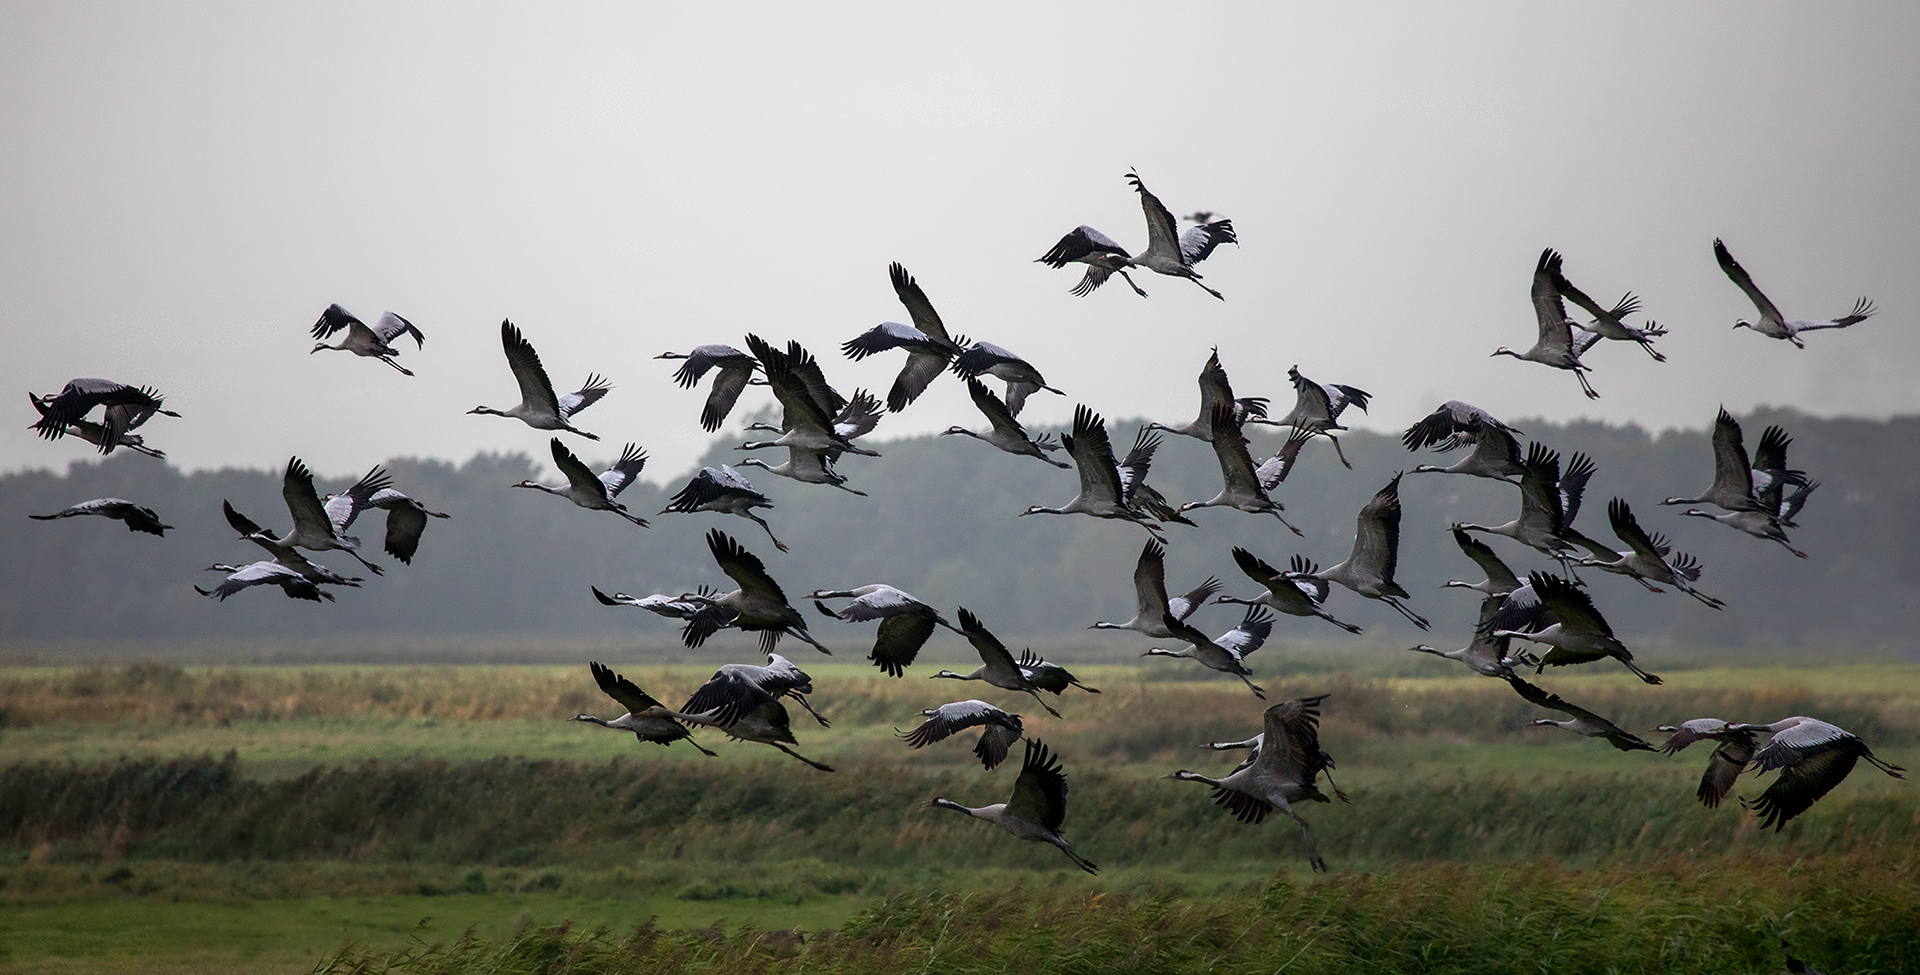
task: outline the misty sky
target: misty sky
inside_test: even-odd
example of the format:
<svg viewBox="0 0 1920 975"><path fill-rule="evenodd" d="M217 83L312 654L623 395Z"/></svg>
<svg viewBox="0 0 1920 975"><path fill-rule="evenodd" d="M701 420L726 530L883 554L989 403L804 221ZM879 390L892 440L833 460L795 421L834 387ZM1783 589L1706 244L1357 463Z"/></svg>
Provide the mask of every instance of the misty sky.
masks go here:
<svg viewBox="0 0 1920 975"><path fill-rule="evenodd" d="M1704 427L1719 403L1871 416L1920 410L1920 273L1920 4L1316 5L1029 4L903 5L59 4L0 4L0 324L9 342L0 370L12 420L0 425L0 470L90 457L87 444L35 440L25 396L85 375L159 386L185 420L158 419L143 432L184 466L278 466L297 453L323 472L346 475L395 454L463 459L480 449L545 453L546 433L465 410L518 402L497 338L503 316L523 327L563 389L598 370L617 388L577 422L605 439L582 453L609 457L628 439L652 451L655 480L681 473L710 442L695 423L704 393L677 389L656 353L759 334L812 347L842 390L890 385L900 353L851 364L835 347L880 320L905 320L885 275L896 259L915 274L952 329L1020 351L1070 396L1034 398L1030 421L1062 423L1080 400L1111 416L1191 419L1197 369L1216 343L1240 393L1290 401L1285 368L1376 393L1368 427L1397 428L1452 397L1504 414ZM1145 238L1130 167L1178 214L1204 208L1232 217L1243 241L1200 267L1225 303L1184 282L1138 272L1147 300L1114 283L1086 300L1068 294L1079 273L1032 263L1063 233L1085 222L1137 250ZM1670 334L1665 365L1619 343L1588 354L1602 400L1587 402L1570 375L1487 353L1533 342L1529 276L1542 246L1563 250L1569 277L1603 301L1632 289ZM330 301L371 320L389 308L417 323L428 342L401 355L417 379L344 353L311 354L307 328ZM1712 261L1719 235L1790 318L1832 318L1868 294L1882 313L1862 326L1812 336L1805 351L1729 326L1753 309ZM950 377L877 431L878 438L982 423Z"/></svg>

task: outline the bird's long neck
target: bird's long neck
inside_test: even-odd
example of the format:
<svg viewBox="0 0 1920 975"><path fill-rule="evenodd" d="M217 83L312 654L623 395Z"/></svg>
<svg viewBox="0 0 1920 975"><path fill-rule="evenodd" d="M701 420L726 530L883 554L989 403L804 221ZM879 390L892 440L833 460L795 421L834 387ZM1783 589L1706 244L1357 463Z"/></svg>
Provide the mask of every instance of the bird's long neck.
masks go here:
<svg viewBox="0 0 1920 975"><path fill-rule="evenodd" d="M484 406L479 406L468 412L475 414L503 416L511 416L511 413Z"/></svg>
<svg viewBox="0 0 1920 975"><path fill-rule="evenodd" d="M963 813L978 818L988 818L982 815L988 807L975 808L968 807L944 798L937 797L929 802L929 806L936 808L941 808Z"/></svg>
<svg viewBox="0 0 1920 975"><path fill-rule="evenodd" d="M578 714L574 720L578 721L594 723L606 727L612 727L612 724L606 720L590 714Z"/></svg>
<svg viewBox="0 0 1920 975"><path fill-rule="evenodd" d="M1219 786L1220 780L1187 770L1180 770L1173 773L1173 777L1178 780L1203 782L1210 785Z"/></svg>
<svg viewBox="0 0 1920 975"><path fill-rule="evenodd" d="M1153 648L1144 652L1142 656L1159 656L1189 658L1192 656L1192 648L1185 648L1178 650L1171 650L1159 648Z"/></svg>

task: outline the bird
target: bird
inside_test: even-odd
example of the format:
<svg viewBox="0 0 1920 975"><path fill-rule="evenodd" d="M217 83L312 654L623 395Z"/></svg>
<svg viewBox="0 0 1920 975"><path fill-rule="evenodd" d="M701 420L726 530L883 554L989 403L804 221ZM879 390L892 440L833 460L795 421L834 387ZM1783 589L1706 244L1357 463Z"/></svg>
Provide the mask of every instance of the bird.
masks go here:
<svg viewBox="0 0 1920 975"><path fill-rule="evenodd" d="M1786 452L1792 441L1783 428L1773 424L1765 429L1751 461L1745 451L1741 426L1725 408L1720 407L1711 437L1715 471L1713 483L1694 497L1670 497L1661 501L1661 505L1711 504L1729 511L1761 511L1765 507L1759 497L1777 481L1795 485L1806 484L1806 473L1787 468Z"/></svg>
<svg viewBox="0 0 1920 975"><path fill-rule="evenodd" d="M1536 441L1530 444L1521 479L1521 511L1515 520L1501 525L1488 526L1471 523L1456 523L1451 528L1465 532L1481 532L1502 535L1535 549L1555 559L1562 559L1570 544L1563 536L1565 523L1559 454Z"/></svg>
<svg viewBox="0 0 1920 975"><path fill-rule="evenodd" d="M1760 312L1757 321L1737 320L1733 328L1745 327L1768 337L1789 341L1798 348L1806 348L1798 334L1805 331L1847 327L1865 320L1877 312L1874 303L1866 297L1859 298L1850 313L1836 319L1811 321L1801 320L1788 321L1771 301L1757 288L1751 277L1731 255L1721 239L1714 241L1714 255L1723 272L1743 291Z"/></svg>
<svg viewBox="0 0 1920 975"><path fill-rule="evenodd" d="M387 553L409 565L416 551L429 518L450 519L450 514L430 510L421 502L391 487L374 493L369 502L369 507L386 510L384 548Z"/></svg>
<svg viewBox="0 0 1920 975"><path fill-rule="evenodd" d="M984 433L978 433L959 425L950 427L940 435L967 435L990 444L1003 451L1014 454L1034 457L1059 468L1068 469L1072 467L1070 463L1052 460L1049 454L1061 448L1051 436L1031 437L1014 418L1008 408L995 394L976 379L970 377L967 381L969 394L978 409L988 420L991 427Z"/></svg>
<svg viewBox="0 0 1920 975"><path fill-rule="evenodd" d="M1345 467L1352 468L1331 431L1349 429L1338 423L1338 417L1350 405L1366 413L1370 396L1368 392L1352 386L1334 384L1323 386L1301 375L1296 365L1289 368L1288 377L1296 392L1296 404L1291 412L1272 423L1327 436L1335 445L1336 452Z"/></svg>
<svg viewBox="0 0 1920 975"><path fill-rule="evenodd" d="M818 589L808 595L822 614L846 622L880 621L875 642L868 659L891 677L902 677L906 666L911 665L938 625L958 632L934 607L899 589L883 584L871 584L855 588L835 590ZM852 602L838 612L827 607L821 599L853 598Z"/></svg>
<svg viewBox="0 0 1920 975"><path fill-rule="evenodd" d="M556 465L567 479L567 486L558 488L550 487L530 479L515 483L513 487L537 490L568 499L578 506L586 509L613 511L637 526L649 527L648 521L627 511L626 506L613 499L637 478L647 459L646 452L630 442L624 446L621 457L606 471L596 475L567 448L557 436L550 440L551 454Z"/></svg>
<svg viewBox="0 0 1920 975"><path fill-rule="evenodd" d="M1263 397L1235 398L1229 378L1220 361L1217 347L1214 347L1198 378L1201 397L1199 413L1194 421L1181 427L1173 427L1149 422L1145 429L1165 431L1172 434L1192 437L1204 441L1210 441L1212 435L1214 409L1223 404L1232 407L1234 420L1238 423L1273 423L1265 419L1269 400Z"/></svg>
<svg viewBox="0 0 1920 975"><path fill-rule="evenodd" d="M1329 695L1324 694L1277 703L1263 710L1263 733L1251 759L1223 778L1214 778L1184 769L1171 773L1174 780L1202 782L1213 787L1212 799L1244 823L1258 824L1276 809L1294 819L1301 829L1312 870L1320 873L1328 870L1307 821L1294 810L1294 804L1305 801L1330 802L1329 797L1319 791L1315 782L1320 774L1333 768L1333 759L1320 747L1317 728L1320 706ZM1335 795L1344 802L1350 801L1345 793L1334 786Z"/></svg>
<svg viewBox="0 0 1920 975"><path fill-rule="evenodd" d="M251 541L271 555L273 561L292 569L303 577L317 584L339 585L357 587L364 579L360 577L345 577L326 567L311 561L290 545L281 544L273 534L233 508L229 502L223 500L223 511L229 524L243 540Z"/></svg>
<svg viewBox="0 0 1920 975"><path fill-rule="evenodd" d="M279 586L288 597L316 602L333 601L335 597L294 569L271 560L262 560L243 566L216 564L209 567L208 571L220 571L230 573L224 581L211 590L195 586L196 592L220 601L246 588L266 584Z"/></svg>
<svg viewBox="0 0 1920 975"><path fill-rule="evenodd" d="M1063 768L1043 742L1028 738L1021 771L1009 801L976 808L965 806L942 797L935 797L927 803L927 808L950 809L996 825L1020 839L1051 844L1060 850L1077 866L1090 874L1098 873L1097 866L1076 852L1060 832L1065 816L1065 801L1068 789Z"/></svg>
<svg viewBox="0 0 1920 975"><path fill-rule="evenodd" d="M1558 253L1550 248L1543 251L1533 276L1532 299L1538 322L1538 337L1535 344L1524 353L1502 346L1492 356L1506 355L1572 372L1589 399L1599 398L1584 374L1590 369L1581 363L1572 336L1573 321L1567 317L1561 295L1556 285L1562 258Z"/></svg>
<svg viewBox="0 0 1920 975"><path fill-rule="evenodd" d="M1065 668L1040 658L1029 649L1024 649L1017 666L1034 687L1061 696L1068 687L1077 687L1088 693L1099 694L1100 690L1084 684Z"/></svg>
<svg viewBox="0 0 1920 975"><path fill-rule="evenodd" d="M1324 610L1323 605L1330 591L1330 582L1316 577L1317 567L1311 560L1297 554L1292 559L1290 572L1282 572L1244 548L1237 547L1232 550L1233 558L1243 573L1267 590L1251 600L1222 595L1217 599L1218 603L1268 607L1282 613L1303 617L1318 617L1354 634L1362 633L1362 628L1339 620Z"/></svg>
<svg viewBox="0 0 1920 975"><path fill-rule="evenodd" d="M1686 553L1673 553L1667 538L1657 533L1649 534L1640 525L1623 498L1615 497L1609 503L1608 510L1610 523L1616 536L1629 546L1628 551L1618 552L1615 560L1582 559L1574 562L1577 567L1593 567L1634 578L1651 591L1660 591L1653 583L1669 585L1711 608L1722 609L1725 602L1699 592L1691 585L1701 575L1701 566L1697 559Z"/></svg>
<svg viewBox="0 0 1920 975"><path fill-rule="evenodd" d="M1532 726L1556 726L1584 736L1604 739L1615 748L1623 751L1654 750L1653 746L1637 736L1620 728L1606 719L1566 701L1556 694L1551 694L1517 676L1508 676L1508 682L1520 696L1535 705L1569 715L1569 720L1538 718L1530 722Z"/></svg>
<svg viewBox="0 0 1920 975"><path fill-rule="evenodd" d="M1758 747L1756 733L1750 730L1731 730L1730 723L1718 718L1696 718L1677 725L1662 725L1654 729L1671 735L1660 750L1672 756L1697 741L1709 738L1717 743L1699 785L1696 796L1703 805L1709 808L1717 807L1749 763Z"/></svg>
<svg viewBox="0 0 1920 975"><path fill-rule="evenodd" d="M1355 541L1348 560L1321 571L1289 572L1289 578L1313 579L1340 584L1367 598L1385 602L1423 631L1430 628L1429 622L1409 609L1400 601L1411 597L1393 578L1397 564L1401 508L1397 488L1404 473L1396 473L1392 480L1375 495L1357 516Z"/></svg>
<svg viewBox="0 0 1920 975"><path fill-rule="evenodd" d="M629 606L641 609L669 619L689 620L704 607L705 603L695 600L685 599L677 595L656 594L643 597L633 597L621 591L609 596L595 587L590 587L598 602L608 606ZM716 593L711 587L702 585L695 596L710 597Z"/></svg>
<svg viewBox="0 0 1920 975"><path fill-rule="evenodd" d="M521 402L513 408L503 411L484 406L475 407L467 413L513 417L536 429L570 432L597 441L599 436L574 428L572 418L604 397L612 388L603 378L591 374L582 389L558 397L537 353L518 328L504 318L501 325L501 336L505 354L521 392Z"/></svg>
<svg viewBox="0 0 1920 975"><path fill-rule="evenodd" d="M1006 712L984 701L970 699L920 711L926 720L910 732L895 732L911 748L918 749L945 739L958 732L973 727L982 727L982 733L973 750L986 770L994 770L1005 760L1013 743L1021 739L1024 729L1019 715Z"/></svg>
<svg viewBox="0 0 1920 975"><path fill-rule="evenodd" d="M697 690L678 711L657 705L644 710L639 716L665 718L717 728L733 739L767 744L820 771L833 772L833 767L805 757L787 746L798 743L792 732L789 715L777 697L740 673L723 669Z"/></svg>
<svg viewBox="0 0 1920 975"><path fill-rule="evenodd" d="M735 449L750 450L781 446L800 447L820 451L838 451L878 457L876 452L855 446L837 430L837 417L850 403L827 383L816 359L796 342L791 342L785 351L776 349L758 336L749 334L746 341L767 374L768 383L782 407L782 436L772 441L744 442Z"/></svg>
<svg viewBox="0 0 1920 975"><path fill-rule="evenodd" d="M1058 269L1072 262L1089 266L1082 278L1070 292L1077 297L1085 297L1106 282L1112 274L1119 273L1136 294L1147 298L1147 293L1139 287L1127 273L1132 257L1122 246L1092 227L1081 225L1061 238L1048 252L1034 261Z"/></svg>
<svg viewBox="0 0 1920 975"><path fill-rule="evenodd" d="M1785 963L1787 967L1786 971L1792 975L1827 975L1827 973L1808 965L1791 953L1791 944L1784 938L1780 941Z"/></svg>
<svg viewBox="0 0 1920 975"><path fill-rule="evenodd" d="M133 419L142 422L158 410L144 410L122 405L107 407L105 422L97 423L83 418L66 423L64 433L76 436L97 447L107 447L108 428L111 423L120 430L115 447L124 447L157 459L165 459L166 455L163 451L146 446L143 436L129 432L134 424ZM51 395L42 397L29 392L30 402L43 418L48 414L50 404L55 397ZM118 423L114 424L116 412L122 414Z"/></svg>
<svg viewBox="0 0 1920 975"><path fill-rule="evenodd" d="M1262 485L1251 457L1246 438L1229 405L1222 403L1214 406L1211 441L1223 477L1223 488L1213 499L1185 503L1179 507L1178 513L1210 506L1227 506L1243 512L1257 514L1270 514L1298 535L1303 534L1283 516L1284 505L1272 499Z"/></svg>
<svg viewBox="0 0 1920 975"><path fill-rule="evenodd" d="M1536 673L1547 667L1586 663L1608 657L1618 660L1647 684L1661 684L1661 678L1636 666L1630 651L1617 638L1588 595L1562 577L1536 571L1529 574L1528 584L1508 595L1500 610L1481 626L1488 635L1516 637L1553 648L1541 656Z"/></svg>
<svg viewBox="0 0 1920 975"><path fill-rule="evenodd" d="M1159 442L1143 428L1128 459L1129 476L1124 478L1116 461L1103 418L1082 403L1076 407L1072 434L1063 436L1062 440L1078 471L1081 487L1077 495L1062 507L1029 506L1020 516L1036 514L1086 514L1094 517L1129 521L1138 524L1157 537L1160 531L1142 511L1133 506L1131 499L1137 488L1142 486L1153 454Z"/></svg>
<svg viewBox="0 0 1920 975"><path fill-rule="evenodd" d="M767 652L767 665L739 664L725 664L710 678L710 683L732 680L744 680L773 697L790 699L801 705L822 727L829 727L831 723L812 707L806 696L815 690L810 676L787 658L777 653ZM697 711L708 705L704 702L690 702L689 711Z"/></svg>
<svg viewBox="0 0 1920 975"><path fill-rule="evenodd" d="M960 630L982 659L982 666L965 675L944 669L929 677L962 680L980 680L1003 689L1027 693L1049 713L1060 718L1060 713L1040 699L1037 692L1040 686L1032 675L1016 662L1005 645L968 610L962 606L957 612Z"/></svg>
<svg viewBox="0 0 1920 975"><path fill-rule="evenodd" d="M846 486L846 477L837 473L824 451L790 445L788 461L778 465L769 465L757 458L749 458L739 461L739 467L757 467L776 475L790 478L805 483L825 484L862 497L867 496L865 492Z"/></svg>
<svg viewBox="0 0 1920 975"><path fill-rule="evenodd" d="M52 520L80 516L100 516L124 522L129 531L147 533L164 537L165 531L175 527L161 523L159 516L151 509L120 498L100 498L79 503L52 514L29 514L29 518L36 520Z"/></svg>
<svg viewBox="0 0 1920 975"><path fill-rule="evenodd" d="M412 371L393 360L401 351L389 344L402 335L409 335L415 339L417 348L424 348L424 335L410 321L392 312L385 312L371 328L336 303L329 306L312 327L311 334L317 341L309 354L324 350L350 351L358 356L376 358L407 376L414 376ZM347 332L338 345L329 345L323 340L342 331Z"/></svg>
<svg viewBox="0 0 1920 975"><path fill-rule="evenodd" d="M713 384L702 410L700 420L701 428L711 433L718 430L747 386L755 381L754 374L761 366L755 357L725 344L706 344L695 347L690 353L664 352L655 359L686 360L672 377L681 388L693 388L709 370L717 370Z"/></svg>
<svg viewBox="0 0 1920 975"><path fill-rule="evenodd" d="M289 460L283 479L282 496L294 522L291 530L283 537L263 539L283 548L302 548L312 551L340 550L352 556L376 575L384 575L384 570L359 555L359 540L337 534L316 490L312 473L297 456ZM359 485L375 483L384 488L384 476L377 467Z"/></svg>
<svg viewBox="0 0 1920 975"><path fill-rule="evenodd" d="M783 590L766 570L763 562L720 529L712 528L706 537L710 553L722 570L740 587L720 596L706 596L696 593L683 594L681 598L702 603L705 608L688 620L682 634L683 642L690 648L697 648L721 628L732 627L759 634L762 652L771 653L782 635L793 635L826 655L832 652L812 637L807 629L805 617L788 603Z"/></svg>
<svg viewBox="0 0 1920 975"><path fill-rule="evenodd" d="M1461 662L1476 673L1486 677L1509 678L1516 677L1514 666L1523 661L1511 651L1509 637L1492 635L1482 630L1483 626L1499 609L1505 600L1505 594L1483 596L1473 638L1467 647L1450 651L1441 651L1429 645L1421 644L1407 649Z"/></svg>
<svg viewBox="0 0 1920 975"><path fill-rule="evenodd" d="M1128 266L1139 267L1164 275L1187 279L1217 299L1225 300L1220 292L1204 284L1193 266L1210 255L1220 243L1239 243L1230 220L1222 220L1194 227L1182 235L1173 216L1155 195L1148 190L1136 172L1129 172L1127 179L1139 195L1147 226L1148 244L1138 256L1125 258Z"/></svg>
<svg viewBox="0 0 1920 975"><path fill-rule="evenodd" d="M1426 447L1445 452L1464 446L1473 448L1467 456L1449 467L1419 465L1412 469L1413 473L1454 473L1505 481L1512 483L1524 474L1524 466L1517 439L1519 432L1481 409L1459 401L1449 401L1408 429L1401 440L1409 451Z"/></svg>
<svg viewBox="0 0 1920 975"><path fill-rule="evenodd" d="M975 341L967 350L956 356L951 367L955 374L968 379L975 379L982 375L989 375L1006 381L1005 405L1010 416L1017 416L1021 411L1028 396L1042 390L1062 395L1062 391L1047 384L1043 375L1030 363L1007 349L989 343Z"/></svg>
<svg viewBox="0 0 1920 975"><path fill-rule="evenodd" d="M883 414L878 400L867 390L857 389L852 397L845 400L831 419L833 435L849 442L872 432ZM848 451L837 446L818 449L828 466L835 463ZM757 422L748 425L745 429L786 434L789 428ZM828 387L827 391L835 398L839 395ZM818 373L817 362L812 364L812 371ZM877 456L874 452L862 450L862 453Z"/></svg>
<svg viewBox="0 0 1920 975"><path fill-rule="evenodd" d="M1469 583L1458 580L1448 580L1441 588L1465 588L1490 596L1503 597L1521 586L1520 580L1489 546L1473 538L1457 525L1449 529L1453 538L1460 549L1486 573L1487 578L1478 583Z"/></svg>
<svg viewBox="0 0 1920 975"><path fill-rule="evenodd" d="M682 740L709 757L717 757L716 753L700 745L683 725L673 719L642 714L663 705L629 679L594 660L589 665L591 674L602 691L628 711L611 720L584 713L578 714L574 720L593 723L616 730L633 732L639 741L667 745Z"/></svg>
<svg viewBox="0 0 1920 975"><path fill-rule="evenodd" d="M1798 486L1792 494L1783 498L1784 482L1775 481L1757 500L1761 506L1760 510L1726 512L1718 514L1691 508L1682 511L1681 515L1709 518L1755 537L1776 542L1797 557L1804 559L1808 557L1806 553L1793 547L1784 530L1784 526L1790 525L1810 494L1819 487L1819 482L1815 481Z"/></svg>
<svg viewBox="0 0 1920 975"><path fill-rule="evenodd" d="M1601 339L1635 342L1657 362L1665 362L1667 357L1653 348L1652 339L1668 333L1651 321L1646 329L1635 328L1625 325L1623 319L1639 310L1639 299L1631 293L1626 294L1610 309L1604 308L1572 284L1556 265L1554 276L1554 288L1567 300L1571 301L1594 317L1589 324L1575 326L1588 334L1576 338L1576 354L1584 354L1585 349Z"/></svg>
<svg viewBox="0 0 1920 975"><path fill-rule="evenodd" d="M41 419L31 426L41 438L52 440L61 438L84 421L87 414L96 406L106 406L102 422L103 432L97 441L89 438L103 454L109 454L122 443L122 437L127 431L139 426L156 413L178 418L181 414L161 408L165 398L153 387L135 387L109 380L93 378L76 378L65 384L60 392L38 402Z"/></svg>
<svg viewBox="0 0 1920 975"><path fill-rule="evenodd" d="M752 485L731 466L723 464L719 468L704 467L678 492L670 498L669 503L660 513L691 513L705 511L737 515L761 525L780 552L787 552L789 547L774 536L768 522L751 512L755 508L771 508L775 506L767 496L755 490Z"/></svg>
<svg viewBox="0 0 1920 975"><path fill-rule="evenodd" d="M1168 598L1165 581L1165 548L1160 541L1148 539L1138 559L1133 575L1137 612L1133 618L1123 623L1095 622L1087 628L1096 629L1132 630L1154 639L1173 639L1175 634L1164 622L1167 615L1183 622L1220 591L1222 582L1216 577L1209 577L1197 587L1181 596Z"/></svg>
<svg viewBox="0 0 1920 975"><path fill-rule="evenodd" d="M347 531L360 512L370 507L373 495L379 491L390 489L391 479L382 466L377 465L345 491L337 494L329 494L322 499L322 507L334 535L343 539L348 538ZM352 544L359 545L359 539L352 538Z"/></svg>
<svg viewBox="0 0 1920 975"><path fill-rule="evenodd" d="M1754 755L1753 763L1761 772L1778 771L1774 782L1753 803L1741 798L1742 806L1761 816L1761 829L1772 827L1777 832L1844 780L1861 758L1893 778L1904 779L1904 768L1879 760L1861 738L1827 722L1807 716L1794 716L1768 724L1729 724L1727 731L1770 731L1770 741Z"/></svg>
<svg viewBox="0 0 1920 975"><path fill-rule="evenodd" d="M1264 690L1250 680L1251 672L1244 667L1245 657L1261 648L1269 637L1273 627L1273 615L1264 608L1255 606L1248 609L1240 623L1233 629L1217 637L1209 639L1202 630L1173 618L1171 613L1163 612L1167 627L1177 639L1184 640L1188 646L1175 650L1150 648L1141 656L1161 656L1192 659L1211 669L1236 676L1259 698L1265 699Z"/></svg>
<svg viewBox="0 0 1920 975"><path fill-rule="evenodd" d="M909 355L887 397L887 409L897 414L920 396L963 350L961 345L949 336L939 316L918 284L902 265L896 262L889 266L890 280L898 299L908 310L912 325L885 322L842 344L842 353L856 362L876 353L896 348L905 348Z"/></svg>

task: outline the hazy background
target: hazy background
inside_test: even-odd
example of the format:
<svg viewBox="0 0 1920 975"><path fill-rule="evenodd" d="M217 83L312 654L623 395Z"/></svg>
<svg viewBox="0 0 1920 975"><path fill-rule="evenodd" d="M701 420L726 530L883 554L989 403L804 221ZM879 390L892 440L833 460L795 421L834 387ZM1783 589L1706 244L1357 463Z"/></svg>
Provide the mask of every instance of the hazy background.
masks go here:
<svg viewBox="0 0 1920 975"><path fill-rule="evenodd" d="M617 385L581 426L650 449L655 480L682 473L710 444L695 425L700 395L673 388L656 353L756 332L813 346L843 388L889 384L898 355L852 365L831 347L878 321L903 317L884 276L893 259L913 270L952 328L1020 350L1071 396L1035 399L1035 422L1061 423L1080 399L1112 415L1190 418L1195 367L1217 342L1243 392L1285 396L1286 366L1377 393L1369 425L1391 429L1456 396L1503 414L1702 428L1720 403L1877 418L1919 409L1914 159L1920 158L1920 9L1910 4L1468 5L1159 8L1136 4L922 6L8 4L0 19L0 324L11 346L0 367L15 420L0 425L0 469L64 466L87 446L34 440L21 394L87 375L158 385L187 417L145 431L188 470L235 464L276 469L297 452L322 472L345 475L397 454L464 461L478 450L544 452L545 434L463 410L518 401L497 341L502 316L521 324L566 389L597 369ZM1134 166L1177 214L1205 207L1232 217L1244 240L1203 266L1224 304L1181 282L1145 275L1146 301L1115 285L1083 301L1067 293L1079 275L1032 264L1063 232L1087 222L1135 249L1145 240L1127 169ZM1633 289L1671 334L1664 366L1619 346L1590 355L1602 400L1587 402L1568 375L1486 354L1532 341L1528 275L1543 245L1565 251L1568 275L1602 299ZM1801 350L1728 327L1752 308L1711 261L1720 235L1790 317L1831 317L1870 294L1881 316ZM370 319L392 308L426 331L426 349L403 354L418 379L338 352L309 357L306 329L330 301ZM944 380L879 434L898 437L976 421L959 384Z"/></svg>

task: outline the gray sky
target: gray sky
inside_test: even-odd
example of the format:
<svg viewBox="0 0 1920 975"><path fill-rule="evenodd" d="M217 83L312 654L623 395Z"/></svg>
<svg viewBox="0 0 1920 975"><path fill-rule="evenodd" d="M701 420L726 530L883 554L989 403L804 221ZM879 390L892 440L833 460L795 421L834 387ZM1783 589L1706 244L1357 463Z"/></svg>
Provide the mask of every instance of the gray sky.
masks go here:
<svg viewBox="0 0 1920 975"><path fill-rule="evenodd" d="M599 370L617 387L579 422L605 439L590 458L632 439L651 450L656 480L681 473L708 442L695 423L703 394L673 387L658 352L758 333L812 347L840 387L888 388L900 354L849 363L835 346L880 320L903 320L885 272L898 259L916 275L952 329L1020 351L1070 396L1035 398L1030 418L1060 423L1082 399L1108 415L1191 418L1197 369L1216 343L1240 393L1289 401L1285 368L1375 392L1369 426L1398 428L1450 397L1505 414L1703 427L1717 405L1789 404L1815 413L1877 416L1919 410L1920 206L1920 6L1912 4L1364 5L1087 5L537 5L0 4L0 326L10 342L0 370L14 420L0 425L0 470L89 457L86 444L35 440L23 396L83 375L158 385L187 419L151 423L148 438L185 466L277 466L295 452L326 473L348 474L394 454L462 459L481 449L545 452L545 433L464 410L518 402L497 338L502 316L523 327L564 389ZM1031 263L1063 233L1086 222L1136 250L1145 240L1130 167L1177 213L1206 208L1232 217L1243 241L1201 266L1224 304L1186 283L1142 273L1143 301L1116 282L1084 301L1067 294L1079 275ZM1588 403L1569 375L1487 353L1532 344L1529 275L1543 245L1564 251L1568 276L1604 301L1633 289L1670 334L1665 365L1618 344L1588 354L1602 399ZM369 321L390 308L418 324L428 344L402 354L417 379L339 352L309 356L308 325L336 300ZM1729 326L1753 309L1712 262L1719 235L1789 317L1830 318L1869 294L1883 311L1863 326L1811 336L1806 352ZM960 385L946 378L877 437L980 424Z"/></svg>

